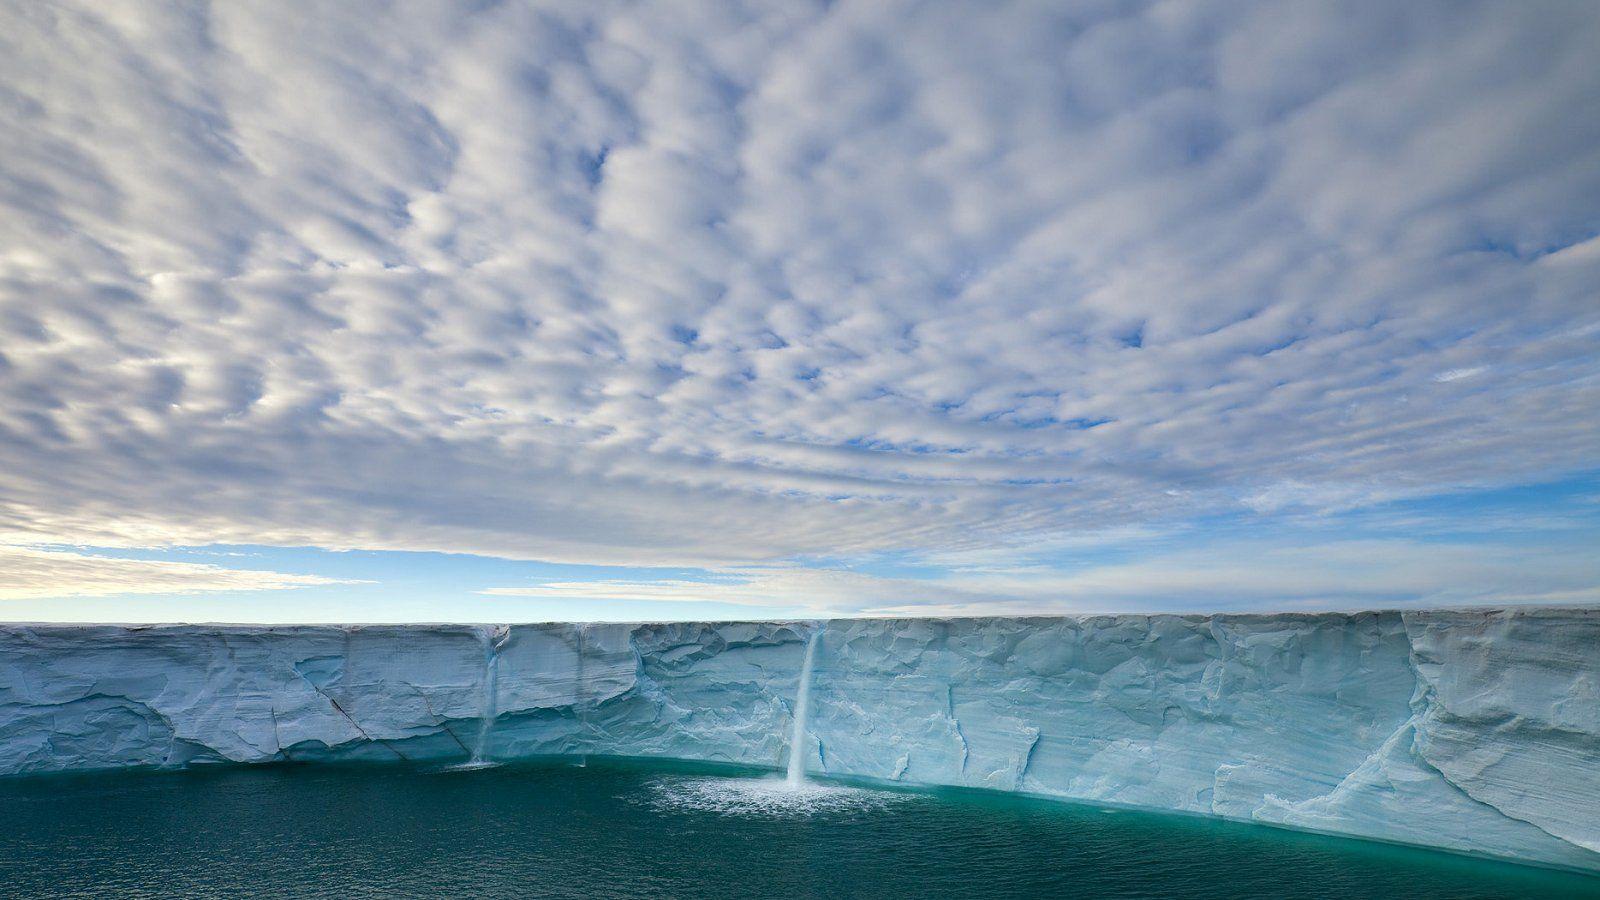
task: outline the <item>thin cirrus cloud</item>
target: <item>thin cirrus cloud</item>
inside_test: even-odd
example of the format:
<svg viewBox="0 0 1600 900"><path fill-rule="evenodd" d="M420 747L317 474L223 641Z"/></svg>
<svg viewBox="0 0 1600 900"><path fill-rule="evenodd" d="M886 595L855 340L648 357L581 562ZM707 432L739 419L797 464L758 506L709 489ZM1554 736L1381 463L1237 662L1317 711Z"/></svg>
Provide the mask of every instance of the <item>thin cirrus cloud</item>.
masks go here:
<svg viewBox="0 0 1600 900"><path fill-rule="evenodd" d="M1387 501L1566 478L1600 460L1600 67L1600 17L1586 4L1329 3L1317 4L510 3L487 6L17 4L0 17L0 539L13 547L237 544L443 551L571 563L742 571L811 557L973 553L1097 529L1161 527L1239 513L1333 515ZM846 608L916 605L915 590L816 572L797 577ZM1046 594L951 573L945 600Z"/></svg>

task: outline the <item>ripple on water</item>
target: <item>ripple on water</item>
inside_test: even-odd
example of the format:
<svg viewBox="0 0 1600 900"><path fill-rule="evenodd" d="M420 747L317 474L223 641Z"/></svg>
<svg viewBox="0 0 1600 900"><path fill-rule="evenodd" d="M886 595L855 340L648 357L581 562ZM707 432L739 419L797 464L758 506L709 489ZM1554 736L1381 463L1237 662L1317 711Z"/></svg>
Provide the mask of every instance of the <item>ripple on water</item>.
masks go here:
<svg viewBox="0 0 1600 900"><path fill-rule="evenodd" d="M681 810L729 815L773 817L793 817L875 810L909 799L911 795L896 792L811 783L794 785L781 778L685 777L659 777L648 782L642 797L644 803L658 810Z"/></svg>

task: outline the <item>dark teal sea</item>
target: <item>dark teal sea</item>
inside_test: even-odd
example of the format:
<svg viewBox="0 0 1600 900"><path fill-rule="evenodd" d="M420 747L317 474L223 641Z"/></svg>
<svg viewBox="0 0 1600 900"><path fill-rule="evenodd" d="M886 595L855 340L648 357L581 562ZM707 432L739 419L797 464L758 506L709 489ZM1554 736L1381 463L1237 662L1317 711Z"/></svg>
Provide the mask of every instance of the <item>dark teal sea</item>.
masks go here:
<svg viewBox="0 0 1600 900"><path fill-rule="evenodd" d="M297 897L828 898L881 897L1290 898L1600 898L1600 878L1420 850L1197 818L1122 811L977 792L902 792L827 785L791 792L764 773L614 761L586 766L527 765L460 771L294 766L0 780L0 897Z"/></svg>

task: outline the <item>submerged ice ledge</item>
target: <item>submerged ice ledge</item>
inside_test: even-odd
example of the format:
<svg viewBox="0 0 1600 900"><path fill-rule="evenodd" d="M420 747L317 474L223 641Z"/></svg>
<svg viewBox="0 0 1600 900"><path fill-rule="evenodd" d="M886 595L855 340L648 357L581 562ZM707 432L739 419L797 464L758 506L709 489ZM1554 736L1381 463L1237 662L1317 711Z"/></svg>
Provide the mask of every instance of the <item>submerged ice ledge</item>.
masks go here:
<svg viewBox="0 0 1600 900"><path fill-rule="evenodd" d="M1600 609L1402 612L1398 613L831 621L816 644L804 762L812 773L1005 790L1212 815L1600 870ZM113 767L325 760L491 760L546 755L654 756L785 767L793 737L793 708L812 623L687 623L647 625L387 626L96 626L0 625L0 775Z"/></svg>

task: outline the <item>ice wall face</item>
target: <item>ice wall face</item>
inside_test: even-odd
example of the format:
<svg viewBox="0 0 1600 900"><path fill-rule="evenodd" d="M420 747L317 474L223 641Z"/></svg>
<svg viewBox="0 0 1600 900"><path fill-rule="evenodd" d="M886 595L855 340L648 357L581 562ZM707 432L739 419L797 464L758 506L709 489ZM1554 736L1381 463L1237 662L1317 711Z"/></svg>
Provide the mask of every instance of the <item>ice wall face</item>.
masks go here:
<svg viewBox="0 0 1600 900"><path fill-rule="evenodd" d="M805 768L812 773L980 787L1231 817L1600 870L1600 610L1545 610L1253 616L1112 616L1084 618L832 621L817 647ZM0 626L0 774L93 768L284 760L453 760L606 754L728 761L782 768L788 759L794 697L811 624L687 623L680 624L379 627Z"/></svg>

